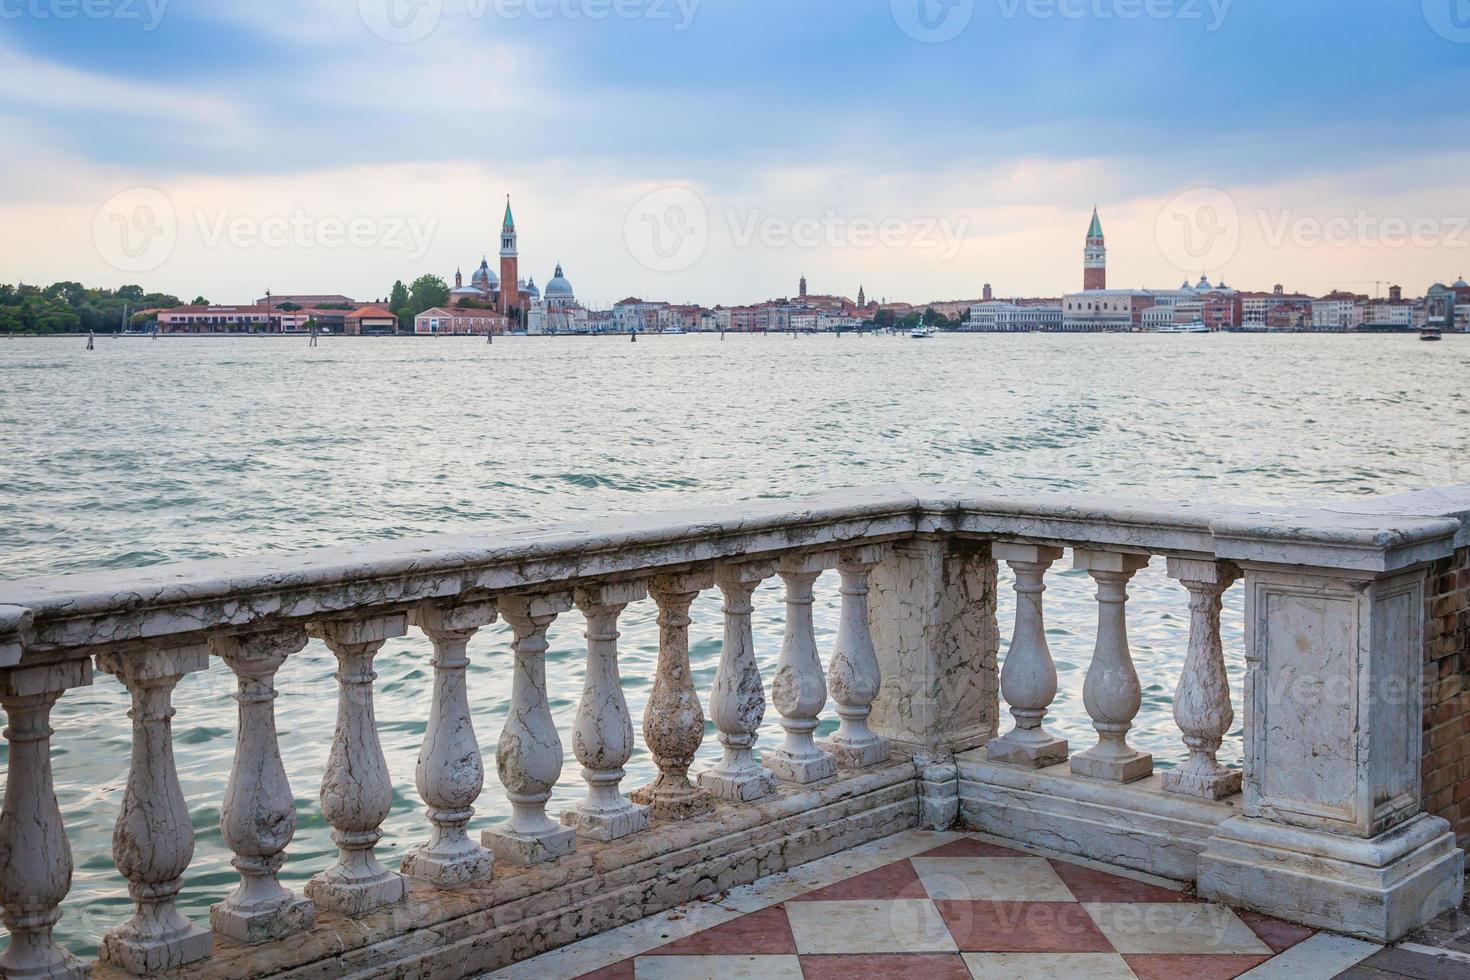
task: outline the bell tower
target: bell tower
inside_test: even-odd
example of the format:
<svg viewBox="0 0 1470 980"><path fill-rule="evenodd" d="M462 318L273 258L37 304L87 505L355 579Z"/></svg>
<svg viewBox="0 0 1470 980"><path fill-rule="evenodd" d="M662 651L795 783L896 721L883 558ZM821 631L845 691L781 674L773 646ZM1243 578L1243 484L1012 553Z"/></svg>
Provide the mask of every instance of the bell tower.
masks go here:
<svg viewBox="0 0 1470 980"><path fill-rule="evenodd" d="M519 289L517 235L508 194L501 237L500 266L500 312L507 315L520 306Z"/></svg>
<svg viewBox="0 0 1470 980"><path fill-rule="evenodd" d="M1095 206L1087 236L1084 257L1084 291L1103 290L1107 288L1106 264L1107 266L1105 239L1101 226L1098 211Z"/></svg>

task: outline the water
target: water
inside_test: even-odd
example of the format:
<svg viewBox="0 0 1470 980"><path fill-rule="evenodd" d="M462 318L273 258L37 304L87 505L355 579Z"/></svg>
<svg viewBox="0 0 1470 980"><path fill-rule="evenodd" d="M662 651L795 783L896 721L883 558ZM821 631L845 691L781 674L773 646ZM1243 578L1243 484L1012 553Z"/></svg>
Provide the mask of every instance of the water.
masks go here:
<svg viewBox="0 0 1470 980"><path fill-rule="evenodd" d="M921 344L904 338L745 336L621 339L331 340L311 350L304 339L101 340L89 355L83 338L0 341L0 572L5 578L277 551L757 498L776 498L900 480L1261 503L1379 493L1470 480L1470 405L1458 397L1470 365L1470 341L1423 345L1411 336L942 336ZM68 693L54 713L56 784L78 866L59 935L83 955L129 911L125 885L110 859L111 829L122 794L130 742L125 691L100 674L93 687ZM217 824L234 742L233 679L219 664L180 684L175 722L179 770L199 838L182 905L198 920L236 881ZM283 875L296 888L333 858L316 796L334 724L333 658L316 642L281 671L278 721L300 822ZM431 686L428 643L417 635L389 642L378 658L377 718L396 793L379 852L389 865L426 833L413 776ZM1189 623L1185 594L1155 563L1131 588L1130 635L1146 698L1133 741L1169 767L1185 755L1169 711ZM1060 565L1049 578L1048 625L1062 685L1051 726L1082 749L1093 742L1079 693L1091 649L1095 609L1089 577ZM471 699L489 773L475 831L506 815L491 755L505 716L509 665L506 627L488 628L472 644ZM572 804L582 792L569 734L582 683L582 618L574 611L553 626L548 666L553 708L569 754L553 812ZM622 669L634 721L640 720L656 661L655 608L640 602L623 616ZM694 608L695 683L707 693L718 661L719 600L708 594ZM768 683L784 629L778 582L756 595L756 642ZM1222 757L1238 763L1242 616L1239 588L1228 595L1224 637L1236 690L1237 728ZM817 642L829 651L839 606L834 573L818 581ZM654 767L640 744L624 788L645 783ZM1003 638L1009 636L1012 601L1006 573L1000 614ZM711 727L697 769L719 755ZM780 736L770 709L762 745Z"/></svg>

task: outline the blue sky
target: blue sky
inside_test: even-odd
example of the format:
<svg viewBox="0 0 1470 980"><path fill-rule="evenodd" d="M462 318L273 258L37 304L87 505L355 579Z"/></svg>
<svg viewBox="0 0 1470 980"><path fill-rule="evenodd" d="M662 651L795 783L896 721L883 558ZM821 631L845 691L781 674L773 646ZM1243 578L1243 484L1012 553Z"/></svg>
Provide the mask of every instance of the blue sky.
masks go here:
<svg viewBox="0 0 1470 980"><path fill-rule="evenodd" d="M42 0L0 0L0 113L22 149L0 164L0 217L11 232L0 279L134 281L221 300L249 299L267 281L282 291L343 291L371 299L397 278L470 266L491 249L505 193L516 196L525 269L542 281L561 259L585 300L607 303L629 293L726 303L786 293L803 271L822 289L919 299L970 296L992 279L1004 295L1076 289L1082 235L1093 202L1102 206L1115 285L1169 285L1202 271L1252 287L1268 275L1320 292L1341 281L1404 278L1410 291L1470 270L1470 235L1456 229L1469 207L1470 0L428 0ZM168 257L151 268L123 269L94 240L98 208L138 187L161 191L179 228ZM643 260L628 239L629 216L649 193L672 187L694 194L708 227L698 259L671 270ZM1161 208L1199 188L1224 189L1241 227L1237 248L1193 259L1158 241ZM214 227L254 228L301 213L307 229L325 217L378 223L356 246L323 246L309 234L268 245ZM372 32L390 2L422 38L396 43ZM933 44L904 30L919 4L955 38ZM895 240L872 246L851 233L853 222L905 226ZM1300 233L1346 219L1356 230L1329 248ZM409 244L389 226L410 217L425 234ZM1393 233L1416 222L1435 231L1402 245ZM817 239L789 240L803 221L825 225Z"/></svg>

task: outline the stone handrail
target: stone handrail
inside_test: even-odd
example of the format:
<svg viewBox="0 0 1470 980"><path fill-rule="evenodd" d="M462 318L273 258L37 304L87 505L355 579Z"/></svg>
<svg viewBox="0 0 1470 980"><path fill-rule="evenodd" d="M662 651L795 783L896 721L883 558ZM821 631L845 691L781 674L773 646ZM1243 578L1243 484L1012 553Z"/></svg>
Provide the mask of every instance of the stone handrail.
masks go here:
<svg viewBox="0 0 1470 980"><path fill-rule="evenodd" d="M78 976L87 970L51 938L72 875L68 844L50 779L50 711L67 689L91 683L93 668L117 677L133 696L133 758L113 846L137 911L102 940L101 960L136 975L203 962L218 937L251 947L311 929L317 909L358 917L403 901L411 880L450 890L488 881L498 863L530 867L572 855L579 840L611 843L648 830L651 820L694 820L718 804L749 805L773 795L780 780L800 786L889 763L891 747L920 759L924 816L935 825L955 819L955 791L940 788L951 755L981 746L995 763L1038 771L1061 763L1085 780L1126 785L1150 776L1153 760L1126 741L1140 696L1126 638L1127 581L1157 555L1189 593L1192 633L1174 710L1191 757L1162 781L1166 792L1213 802L1240 792L1242 777L1214 760L1232 718L1218 626L1223 591L1247 578L1250 681L1244 812L1252 821L1222 843L1212 888L1239 903L1273 908L1271 895L1228 870L1273 846L1368 863L1447 861L1442 827L1425 825L1417 785L1419 700L1395 706L1355 701L1351 744L1330 777L1353 785L1270 784L1268 768L1303 758L1281 731L1294 706L1268 690L1264 643L1321 603L1349 603L1351 647L1341 665L1367 680L1417 682L1423 659L1400 657L1406 637L1423 636L1423 566L1464 546L1468 493L1445 491L1346 507L1280 510L1125 502L1102 498L957 494L927 487L891 487L637 518L0 584L0 692L11 748L0 834L0 893L12 942L0 960L4 975ZM188 921L173 905L192 857L192 830L172 757L171 691L186 674L206 669L215 655L237 676L240 730L220 823L241 882L211 913L209 931ZM339 855L297 895L277 881L296 818L274 729L275 674L313 636L338 658L338 721L320 797ZM415 627L434 643L435 690L416 776L430 832L392 871L374 853L392 790L373 715L373 659L383 644ZM1067 547L1098 584L1098 631L1083 701L1098 733L1097 745L1075 754L1043 726L1057 683L1044 636L1044 575ZM513 816L476 842L467 831L484 779L464 678L469 640L500 617L514 630L511 706L495 761ZM574 606L587 618L586 685L572 737L587 788L583 802L554 821L545 809L562 772L562 744L546 700L547 629ZM621 785L634 734L618 671L617 622L626 605L649 598L659 605L660 663L642 730L660 768L656 782L628 793ZM688 671L688 609L711 586L724 593L724 644L709 707L724 758L692 782L687 774L703 733L703 712ZM759 760L753 751L767 698L752 646L751 594L777 574L786 584L787 632L772 693L787 739ZM965 575L993 582L997 560L1015 570L1018 611L1001 685L1016 723L996 738L993 606L978 612ZM812 633L812 583L832 567L841 574L842 618L825 675ZM966 669L981 693L966 704L932 688L938 667ZM1354 850L1395 829L1414 846L1364 858ZM812 739L830 693L841 725L827 742ZM975 650L930 636L988 617L968 634ZM1307 598L1308 610L1264 608L1280 596ZM1392 906L1379 933L1415 916ZM1316 849L1279 835L1318 834Z"/></svg>

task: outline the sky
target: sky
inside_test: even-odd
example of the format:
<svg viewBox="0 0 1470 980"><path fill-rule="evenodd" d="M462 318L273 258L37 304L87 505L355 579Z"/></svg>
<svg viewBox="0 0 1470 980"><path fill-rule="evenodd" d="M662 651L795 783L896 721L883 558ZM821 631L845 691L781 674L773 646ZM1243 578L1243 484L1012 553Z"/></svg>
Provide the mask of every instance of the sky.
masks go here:
<svg viewBox="0 0 1470 980"><path fill-rule="evenodd" d="M543 285L559 261L584 304L603 308L626 296L716 305L793 295L803 274L813 291L911 301L974 298L990 282L999 296L1053 296L1081 288L1083 238L1095 204L1108 237L1110 286L1169 288L1204 274L1238 288L1374 293L1398 282L1412 295L1470 272L1470 0L0 0L0 278L0 282L128 284L229 304L281 293L341 293L369 301L426 272L449 279L495 257L507 195L518 223L521 271Z"/></svg>

